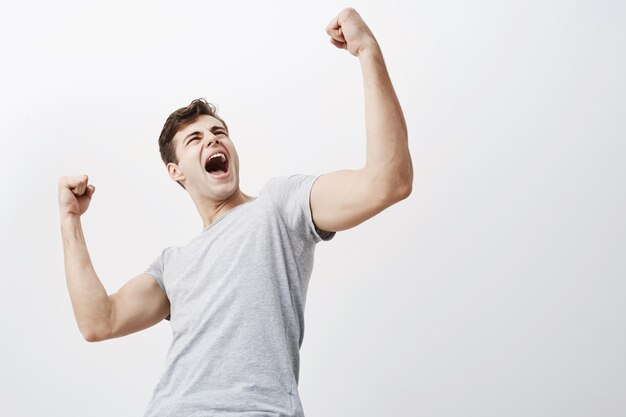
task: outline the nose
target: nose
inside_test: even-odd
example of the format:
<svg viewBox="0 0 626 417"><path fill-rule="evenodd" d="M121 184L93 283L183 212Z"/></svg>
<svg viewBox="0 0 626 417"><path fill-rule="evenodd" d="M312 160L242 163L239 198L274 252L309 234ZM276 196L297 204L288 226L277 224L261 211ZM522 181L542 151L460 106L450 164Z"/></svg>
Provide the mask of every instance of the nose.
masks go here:
<svg viewBox="0 0 626 417"><path fill-rule="evenodd" d="M216 144L219 144L219 140L216 135L215 135L212 133L207 133L205 136L206 141L207 143L207 147L210 147L213 142L216 142Z"/></svg>

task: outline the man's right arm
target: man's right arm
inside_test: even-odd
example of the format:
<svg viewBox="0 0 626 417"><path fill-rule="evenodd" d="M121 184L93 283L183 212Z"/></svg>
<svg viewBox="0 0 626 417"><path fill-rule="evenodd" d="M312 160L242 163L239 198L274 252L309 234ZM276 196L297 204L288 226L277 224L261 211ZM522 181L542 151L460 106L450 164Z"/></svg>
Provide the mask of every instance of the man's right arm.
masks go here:
<svg viewBox="0 0 626 417"><path fill-rule="evenodd" d="M61 228L63 241L65 270L67 285L79 330L87 341L100 341L122 336L147 328L163 320L169 313L169 300L153 277L145 273L139 275L129 281L117 292L109 296L94 270L87 248L81 224L80 217L87 209L96 187L87 186L88 177L84 176L62 177L59 181L59 196Z"/></svg>

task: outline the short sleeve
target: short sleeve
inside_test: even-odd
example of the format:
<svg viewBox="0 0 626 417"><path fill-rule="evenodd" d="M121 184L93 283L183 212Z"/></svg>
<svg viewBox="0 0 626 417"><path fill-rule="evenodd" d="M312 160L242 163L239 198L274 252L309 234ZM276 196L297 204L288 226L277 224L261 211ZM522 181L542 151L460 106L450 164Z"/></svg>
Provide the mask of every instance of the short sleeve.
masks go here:
<svg viewBox="0 0 626 417"><path fill-rule="evenodd" d="M162 251L160 255L152 262L144 272L152 276L157 282L166 295L167 297L167 292L164 284L163 275L163 255L164 251ZM171 314L166 317L166 320L170 320Z"/></svg>
<svg viewBox="0 0 626 417"><path fill-rule="evenodd" d="M325 231L316 227L313 221L310 203L310 193L313 185L319 176L298 174L284 175L272 178L266 183L266 189L274 205L289 228L297 233L306 239L309 239L317 243L321 241L330 241L335 235L336 231Z"/></svg>

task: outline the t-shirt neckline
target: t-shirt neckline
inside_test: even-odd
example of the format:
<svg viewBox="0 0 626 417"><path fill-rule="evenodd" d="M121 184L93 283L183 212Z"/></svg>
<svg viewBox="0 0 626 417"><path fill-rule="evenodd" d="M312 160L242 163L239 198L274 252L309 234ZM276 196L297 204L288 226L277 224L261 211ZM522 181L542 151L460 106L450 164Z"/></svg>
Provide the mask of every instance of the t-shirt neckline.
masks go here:
<svg viewBox="0 0 626 417"><path fill-rule="evenodd" d="M226 216L234 210L238 209L238 208L254 201L259 197L257 196L251 199L232 208L228 211L224 213L219 217L212 223L204 229L202 230L200 234L202 234L206 232L219 222Z"/></svg>

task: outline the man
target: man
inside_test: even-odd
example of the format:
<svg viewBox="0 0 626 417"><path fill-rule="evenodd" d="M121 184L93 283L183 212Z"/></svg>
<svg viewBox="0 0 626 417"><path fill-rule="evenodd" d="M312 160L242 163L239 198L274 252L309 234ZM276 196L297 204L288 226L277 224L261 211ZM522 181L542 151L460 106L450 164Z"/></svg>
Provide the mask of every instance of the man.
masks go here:
<svg viewBox="0 0 626 417"><path fill-rule="evenodd" d="M342 170L320 175L286 175L270 178L256 198L245 194L239 189L239 159L225 122L219 117L211 104L199 99L169 115L159 139L160 152L170 177L189 193L203 221L203 230L184 247L166 247L143 273L130 280L116 293L108 295L93 269L85 243L80 220L95 192L86 175L63 177L59 180L59 198L67 283L78 326L85 339L92 342L124 336L149 327L165 319L169 320L173 331L172 343L167 354L166 367L146 409L145 417L198 416L304 416L298 392L299 352L304 337L304 310L307 288L312 269L315 244L332 239L336 232L353 227L410 195L413 174L405 122L385 66L380 47L368 27L353 8L345 8L326 27L332 44L348 51L360 59L365 87L367 152L365 166L357 170Z"/></svg>

